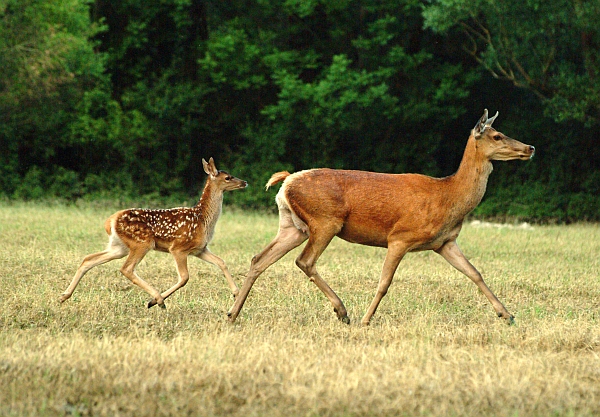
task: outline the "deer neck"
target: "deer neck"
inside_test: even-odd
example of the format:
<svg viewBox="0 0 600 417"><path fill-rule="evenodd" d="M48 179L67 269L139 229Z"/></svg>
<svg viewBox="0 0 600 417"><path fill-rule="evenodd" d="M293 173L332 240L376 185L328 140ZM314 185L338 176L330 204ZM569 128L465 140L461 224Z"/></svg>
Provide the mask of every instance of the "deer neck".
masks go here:
<svg viewBox="0 0 600 417"><path fill-rule="evenodd" d="M469 213L479 204L485 193L489 176L494 168L489 160L478 147L476 139L471 135L469 138L461 163L457 172L449 178L451 186L449 188L450 194L448 198L454 208L453 212L460 216L465 216Z"/></svg>

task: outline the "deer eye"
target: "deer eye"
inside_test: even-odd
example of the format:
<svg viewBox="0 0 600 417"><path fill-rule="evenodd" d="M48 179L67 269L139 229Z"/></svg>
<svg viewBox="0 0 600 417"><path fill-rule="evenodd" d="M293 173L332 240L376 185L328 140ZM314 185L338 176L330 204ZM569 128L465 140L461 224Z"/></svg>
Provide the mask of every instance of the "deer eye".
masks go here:
<svg viewBox="0 0 600 417"><path fill-rule="evenodd" d="M227 181L229 181L233 178L230 176L226 176L225 179Z"/></svg>
<svg viewBox="0 0 600 417"><path fill-rule="evenodd" d="M493 136L493 139L497 141L501 140L502 138L502 136L498 134L497 134Z"/></svg>

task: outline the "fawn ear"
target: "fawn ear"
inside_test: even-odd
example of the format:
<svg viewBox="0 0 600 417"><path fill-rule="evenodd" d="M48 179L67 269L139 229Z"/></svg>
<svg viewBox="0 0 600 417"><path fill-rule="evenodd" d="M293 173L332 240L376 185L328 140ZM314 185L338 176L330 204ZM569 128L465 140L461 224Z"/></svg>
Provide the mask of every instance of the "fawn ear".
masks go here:
<svg viewBox="0 0 600 417"><path fill-rule="evenodd" d="M215 166L213 158L211 157L207 163L205 159L202 159L203 167L205 172L209 175L213 177L215 177L218 175L218 171Z"/></svg>

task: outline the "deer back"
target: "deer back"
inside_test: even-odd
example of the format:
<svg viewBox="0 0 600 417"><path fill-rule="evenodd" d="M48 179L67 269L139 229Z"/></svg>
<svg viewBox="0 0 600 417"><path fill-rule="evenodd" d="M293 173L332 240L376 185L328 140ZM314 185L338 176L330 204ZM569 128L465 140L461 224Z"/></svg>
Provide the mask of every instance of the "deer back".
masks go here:
<svg viewBox="0 0 600 417"><path fill-rule="evenodd" d="M418 174L388 174L359 171L318 169L294 173L286 179L278 195L278 201L281 206L287 207L310 228L318 229L320 222L337 221L341 226L338 236L351 242L386 247L391 233L407 230L418 231L427 236L435 233L447 220L448 211L445 207L445 187L446 179L437 179Z"/></svg>

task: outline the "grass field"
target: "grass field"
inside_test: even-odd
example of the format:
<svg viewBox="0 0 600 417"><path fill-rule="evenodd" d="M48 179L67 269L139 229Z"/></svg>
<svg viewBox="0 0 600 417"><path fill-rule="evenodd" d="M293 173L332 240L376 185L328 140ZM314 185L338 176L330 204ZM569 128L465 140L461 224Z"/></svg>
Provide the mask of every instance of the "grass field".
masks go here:
<svg viewBox="0 0 600 417"><path fill-rule="evenodd" d="M369 328L357 325L374 295L385 251L334 240L319 262L320 273L344 301L352 321L350 327L338 322L328 301L294 264L297 249L265 272L257 281L236 324L229 324L224 317L233 301L220 270L198 259L190 259L191 282L166 301L167 309L146 309L147 294L131 284L119 273L120 260L93 269L84 278L72 297L61 306L57 300L85 255L102 250L107 243L102 221L117 207L74 207L1 203L0 208L0 294L0 416L9 416L452 416L589 416L600 415L600 229L599 225L539 226L528 228L465 226L458 243L517 321L513 327L496 318L492 307L471 282L433 252L409 254L402 263ZM210 249L224 259L240 285L251 258L271 240L277 229L277 217L225 209ZM148 255L138 269L139 274L163 291L177 279L172 257L155 252Z"/></svg>

